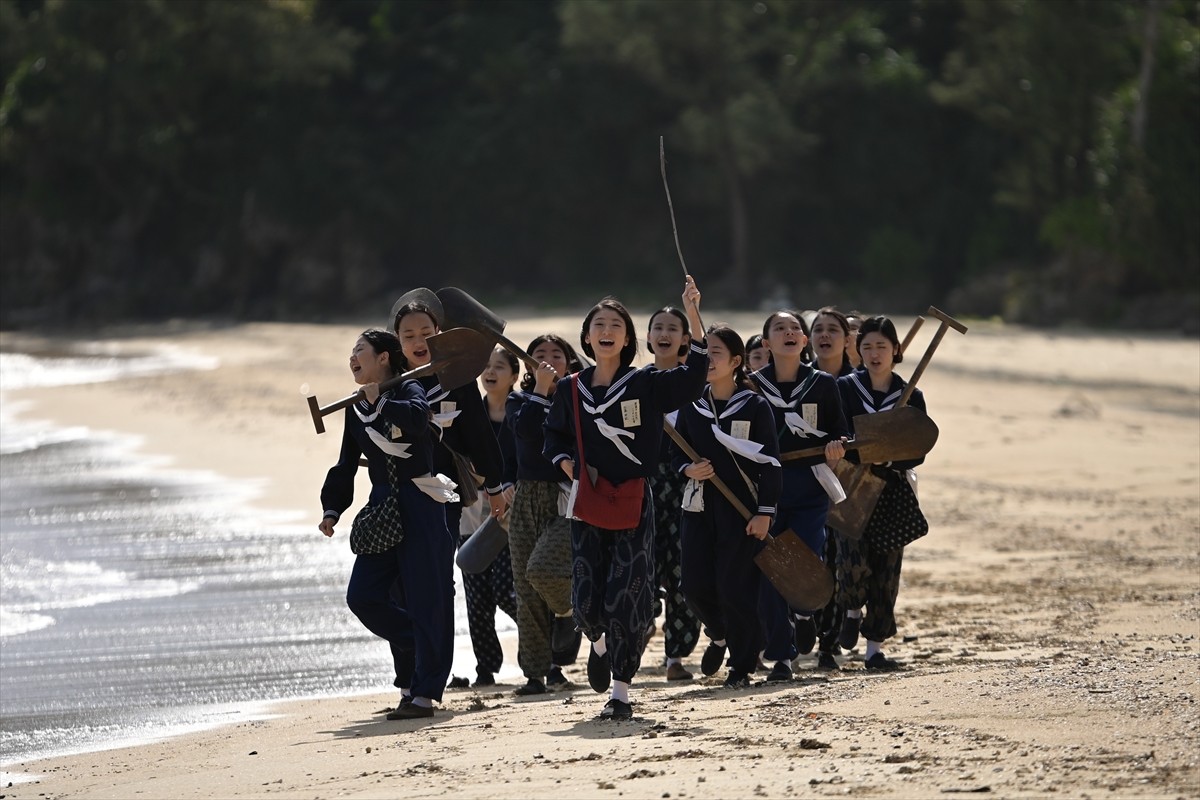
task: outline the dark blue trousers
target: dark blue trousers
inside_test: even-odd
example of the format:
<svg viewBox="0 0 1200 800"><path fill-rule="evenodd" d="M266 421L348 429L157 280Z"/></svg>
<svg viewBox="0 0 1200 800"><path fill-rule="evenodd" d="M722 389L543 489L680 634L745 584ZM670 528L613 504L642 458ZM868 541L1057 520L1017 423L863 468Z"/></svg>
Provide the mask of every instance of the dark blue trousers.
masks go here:
<svg viewBox="0 0 1200 800"><path fill-rule="evenodd" d="M454 640L453 602L453 563L455 540L447 529L444 507L408 482L398 487L403 515L404 539L391 552L357 555L347 590L347 605L369 631L389 642L395 665L397 687L410 687L413 695L440 701L452 667Z"/></svg>
<svg viewBox="0 0 1200 800"><path fill-rule="evenodd" d="M770 535L777 536L790 528L820 557L824 556L826 532L825 527L830 499L808 467L783 468L783 479L782 493L777 515ZM761 582L759 610L766 639L764 661L793 660L798 654L794 640L795 636L792 617L786 601L765 577ZM814 614L819 610L805 609L794 609L797 613Z"/></svg>
<svg viewBox="0 0 1200 800"><path fill-rule="evenodd" d="M766 581L753 559L764 544L745 533L746 522L721 494L706 484L704 494L705 509L701 512L684 512L682 516L682 591L689 605L704 625L709 636L715 640L727 640L730 668L749 674L756 671L759 651L763 648L763 636L758 613L759 585Z"/></svg>

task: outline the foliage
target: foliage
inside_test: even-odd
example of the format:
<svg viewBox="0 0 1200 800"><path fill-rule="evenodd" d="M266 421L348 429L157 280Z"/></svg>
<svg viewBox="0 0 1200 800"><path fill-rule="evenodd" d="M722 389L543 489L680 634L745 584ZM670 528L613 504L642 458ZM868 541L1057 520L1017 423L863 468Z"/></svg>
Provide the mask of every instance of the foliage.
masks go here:
<svg viewBox="0 0 1200 800"><path fill-rule="evenodd" d="M659 136L664 136L681 242L691 271L724 303L750 303L779 287L804 307L834 302L900 311L954 299L956 313L1002 313L1030 321L1119 321L1144 299L1179 298L1190 314L1200 299L1200 19L1189 0L558 0L0 0L0 321L5 327L215 314L238 318L329 318L368 309L414 285L465 285L487 302L539 306L552 296L585 305L604 292L650 306L678 293L679 271L657 163Z"/></svg>

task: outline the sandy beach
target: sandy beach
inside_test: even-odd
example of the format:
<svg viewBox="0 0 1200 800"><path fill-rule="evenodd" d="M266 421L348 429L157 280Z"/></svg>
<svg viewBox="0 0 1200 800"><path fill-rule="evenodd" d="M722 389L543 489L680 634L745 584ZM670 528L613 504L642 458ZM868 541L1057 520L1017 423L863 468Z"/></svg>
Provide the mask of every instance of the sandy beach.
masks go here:
<svg viewBox="0 0 1200 800"><path fill-rule="evenodd" d="M855 796L921 798L966 793L1012 798L1197 797L1200 788L1200 341L1175 337L1107 332L1047 332L968 320L969 334L948 333L919 383L942 435L921 470L921 500L932 532L907 549L897 615L901 632L884 647L905 669L878 675L863 670L861 646L833 673L815 671L815 656L801 657L794 682L725 691L719 677L667 684L662 670L662 636L653 639L634 688L634 720L615 724L594 719L606 699L588 690L581 662L570 674L576 690L516 699L512 682L493 691L451 690L433 720L389 722L380 714L397 700L381 674L380 694L276 704L265 719L243 720L159 742L16 765L37 780L0 788L0 798L654 797L691 798ZM303 394L331 403L354 390L345 362L357 334L376 319L355 325L179 324L97 334L125 354L171 347L218 359L213 370L155 375L61 390L12 391L28 417L142 435L145 453L260 485L262 508L311 513L314 546L322 545L317 494L340 442L340 417L327 417L328 433L315 435ZM580 314L539 317L509 309L508 336L522 344L547 329L577 340ZM64 342L4 332L0 342L8 350L62 349ZM727 320L744 333L755 332L762 315L705 311L705 321ZM920 332L899 372L908 376L937 328L931 319ZM687 663L699 676L699 651Z"/></svg>

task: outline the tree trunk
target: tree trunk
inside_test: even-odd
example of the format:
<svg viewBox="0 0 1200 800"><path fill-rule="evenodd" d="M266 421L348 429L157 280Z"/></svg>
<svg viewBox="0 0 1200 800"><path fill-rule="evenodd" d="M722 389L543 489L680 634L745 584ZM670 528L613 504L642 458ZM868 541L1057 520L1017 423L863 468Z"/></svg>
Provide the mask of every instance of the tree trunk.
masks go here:
<svg viewBox="0 0 1200 800"><path fill-rule="evenodd" d="M1136 150L1140 152L1144 150L1145 133L1149 95L1151 90L1155 61L1156 48L1159 36L1158 25L1162 0L1149 0L1147 7L1141 63L1138 80L1138 98L1132 114L1132 142Z"/></svg>

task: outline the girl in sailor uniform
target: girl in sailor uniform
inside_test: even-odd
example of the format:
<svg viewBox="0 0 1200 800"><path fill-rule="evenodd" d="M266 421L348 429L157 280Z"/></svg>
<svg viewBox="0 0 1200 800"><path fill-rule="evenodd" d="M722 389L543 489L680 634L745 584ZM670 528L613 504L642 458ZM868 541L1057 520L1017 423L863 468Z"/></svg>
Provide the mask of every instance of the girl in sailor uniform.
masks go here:
<svg viewBox="0 0 1200 800"><path fill-rule="evenodd" d="M681 662L694 651L701 625L681 592L681 505L685 478L674 465L674 450L668 438L664 437L657 471L650 482L655 508L655 584L665 595L664 645L666 661L666 677L668 681L685 681L694 678ZM654 367L663 371L682 364L690 343L690 327L685 313L679 309L668 306L653 313L650 318L647 334L647 348L654 357ZM676 412L667 416L672 423ZM655 612L660 607L656 601Z"/></svg>
<svg viewBox="0 0 1200 800"><path fill-rule="evenodd" d="M781 488L781 475L773 410L746 375L744 346L739 335L728 326L714 325L707 331L709 361L708 388L702 397L679 411L677 429L703 459L694 463L681 453L675 465L690 480L682 522L683 592L712 639L701 665L707 676L716 673L728 647L730 671L724 685L733 688L749 687L749 676L755 672L764 640L758 614L759 585L763 577L753 559L762 548L774 517ZM752 514L749 522L709 480L716 475Z"/></svg>
<svg viewBox="0 0 1200 800"><path fill-rule="evenodd" d="M390 720L433 716L432 701L440 701L453 656L453 571L454 539L446 527L444 483L433 474L433 444L429 427L429 406L421 385L414 379L381 393L378 384L400 373L403 359L398 338L385 330L366 330L357 340L350 356L350 368L365 397L347 408L339 461L328 473L320 494L324 515L319 527L326 536L333 536L335 525L353 500L354 480L361 456L366 456L371 484L369 502L355 519L355 525L373 514L394 516L387 530L389 547L378 552L367 551L357 554L347 590L347 605L369 631L389 642L395 666L395 685L403 692L399 706L387 716Z"/></svg>
<svg viewBox="0 0 1200 800"><path fill-rule="evenodd" d="M496 632L495 617L499 609L515 620L517 614L509 547L505 546L481 573L462 572L468 618L468 628L477 665L476 689L495 685L494 676L503 663L503 651ZM515 444L511 430L506 423L506 400L516 381L520 364L515 356L498 345L494 350L480 377L484 389L483 400L489 423L500 446L504 467L503 476L506 496L510 501L516 470ZM483 501L462 508L458 532L460 548L478 530L490 512L485 491L479 490ZM454 678L450 687L465 688L468 684L466 678Z"/></svg>
<svg viewBox="0 0 1200 800"><path fill-rule="evenodd" d="M480 488L473 475L481 476L492 516L501 516L507 507L502 454L478 388L474 382L449 390L441 386L435 373L419 379L430 407L438 440L434 446L434 471L449 475L458 483L457 494L444 505L448 530L454 532L457 545L463 502L476 502ZM431 363L431 354L426 339L439 332L440 325L435 313L421 302L410 302L398 309L393 320L393 328L401 344L404 371ZM488 629L478 614L474 626L468 623L479 664L480 678L486 682L489 677L487 667L501 664L502 655L492 624L490 638L479 628ZM467 585L466 601L468 608L484 605L474 595L475 585ZM463 470L455 455L466 459L470 470Z"/></svg>
<svg viewBox="0 0 1200 800"><path fill-rule="evenodd" d="M866 638L865 667L875 670L896 670L900 663L886 657L881 649L881 643L896 634L895 605L899 589L903 547L887 550L871 545L870 532L878 525L904 524L906 520L880 519L885 509L898 505L889 501L904 496L915 507L915 476L913 469L925 461L923 457L912 460L873 465L872 472L888 481L862 538L856 541L839 536L836 573L838 605L845 610L839 638L841 646L848 650L856 644L860 634ZM892 371L903 359L894 323L886 317L878 316L864 320L858 334L857 347L863 365L837 381L848 418L892 409L908 384ZM915 388L907 404L924 411L926 407L921 391ZM857 454L852 452L850 458L857 461Z"/></svg>
<svg viewBox="0 0 1200 800"><path fill-rule="evenodd" d="M580 643L572 616L570 524L559 509L569 484L562 471L542 455L545 442L544 425L561 378L583 368L571 344L555 333L534 337L526 351L539 364L536 370L525 375L518 391L511 393L506 401L507 419L515 438L517 473L509 524L509 540L513 577L517 595L518 661L527 683L514 691L518 696L535 695L570 686L561 668L574 662ZM539 560L532 562L536 551Z"/></svg>
<svg viewBox="0 0 1200 800"><path fill-rule="evenodd" d="M779 311L766 318L762 336L771 355L771 364L750 375L774 410L780 453L824 444L824 455L783 462L782 497L771 535L777 535L790 528L820 557L825 551L825 523L830 501L839 502L846 497L831 467L845 454L842 442L848 431L834 378L804 362L809 333L802 318L797 312ZM760 607L767 640L763 659L776 662L766 680L791 680L791 661L802 651L810 653L815 641L814 609L788 609L787 603L768 581L763 580Z"/></svg>
<svg viewBox="0 0 1200 800"><path fill-rule="evenodd" d="M854 369L846 350L853 347L849 319L839 310L830 305L818 310L812 322L811 331L811 343L815 358L813 366L837 378L848 374ZM839 668L835 657L840 623L843 616L837 604L837 593L835 592L821 613L813 617L818 635L818 668L832 670ZM837 544L840 537L827 534L824 561L833 570L837 560ZM797 647L803 652L808 645L808 632L806 623L798 621Z"/></svg>
<svg viewBox="0 0 1200 800"><path fill-rule="evenodd" d="M632 319L623 305L607 297L589 311L582 324L581 341L584 350L596 363L559 385L546 424L545 456L572 478L577 460L576 431L581 435L584 463L614 485L634 479L642 488L638 525L624 530L602 529L577 519L572 521L574 618L579 628L592 644L588 664L589 683L597 693L612 687L611 697L600 717L626 720L632 716L628 689L637 671L653 618L654 580L654 504L646 481L658 467L664 415L699 397L706 382L707 360L704 342L691 342L685 364L668 370L631 367L638 347ZM688 275L682 301L693 330L701 330L698 311L700 292Z"/></svg>

